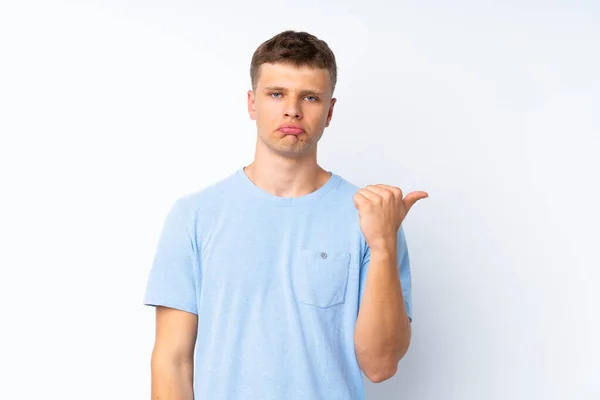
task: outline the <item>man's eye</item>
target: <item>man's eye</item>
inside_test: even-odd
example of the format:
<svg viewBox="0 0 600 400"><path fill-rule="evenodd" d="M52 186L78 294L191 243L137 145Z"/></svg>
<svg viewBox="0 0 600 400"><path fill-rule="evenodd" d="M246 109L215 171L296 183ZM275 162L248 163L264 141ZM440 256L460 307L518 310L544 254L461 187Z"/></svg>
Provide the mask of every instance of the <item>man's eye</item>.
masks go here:
<svg viewBox="0 0 600 400"><path fill-rule="evenodd" d="M277 97L273 97L276 95L281 95L281 93L275 92L274 93L270 93L270 96L275 98L279 98Z"/></svg>
<svg viewBox="0 0 600 400"><path fill-rule="evenodd" d="M318 99L316 97L312 96L308 96L305 98L309 99L309 102L316 102Z"/></svg>

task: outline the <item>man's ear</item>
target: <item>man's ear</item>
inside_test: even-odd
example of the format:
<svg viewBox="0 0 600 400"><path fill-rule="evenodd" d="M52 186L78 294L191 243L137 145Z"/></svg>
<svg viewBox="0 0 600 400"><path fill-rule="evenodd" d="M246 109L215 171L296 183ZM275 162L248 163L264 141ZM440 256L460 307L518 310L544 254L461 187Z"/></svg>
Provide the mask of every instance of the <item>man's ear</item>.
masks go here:
<svg viewBox="0 0 600 400"><path fill-rule="evenodd" d="M250 89L247 94L248 98L248 112L251 120L256 120L255 100L254 92Z"/></svg>
<svg viewBox="0 0 600 400"><path fill-rule="evenodd" d="M330 123L332 116L334 108L334 106L337 101L337 99L336 98L332 98L331 101L326 122L325 127L328 127Z"/></svg>

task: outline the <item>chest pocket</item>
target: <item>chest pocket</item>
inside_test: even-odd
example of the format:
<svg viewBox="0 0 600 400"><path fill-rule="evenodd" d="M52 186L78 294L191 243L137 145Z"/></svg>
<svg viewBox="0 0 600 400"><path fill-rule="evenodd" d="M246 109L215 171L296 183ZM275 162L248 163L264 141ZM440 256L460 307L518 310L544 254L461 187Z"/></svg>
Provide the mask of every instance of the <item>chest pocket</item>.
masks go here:
<svg viewBox="0 0 600 400"><path fill-rule="evenodd" d="M291 270L291 274L292 286L296 300L301 303L321 308L326 308L338 305L344 303L348 281L350 257L350 253L329 253L325 251L312 250L303 248L299 250L299 255L296 260L292 263Z"/></svg>

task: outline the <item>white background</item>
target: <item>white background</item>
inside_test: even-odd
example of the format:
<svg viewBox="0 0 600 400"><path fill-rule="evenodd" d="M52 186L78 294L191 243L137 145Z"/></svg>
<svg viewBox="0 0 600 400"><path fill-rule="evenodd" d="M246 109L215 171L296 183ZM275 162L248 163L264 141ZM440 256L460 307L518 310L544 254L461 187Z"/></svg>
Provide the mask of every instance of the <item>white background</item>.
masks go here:
<svg viewBox="0 0 600 400"><path fill-rule="evenodd" d="M306 30L325 40L336 54L339 67L338 104L320 146L320 164L357 184L389 183L408 191L427 190L431 197L416 204L404 223L412 261L414 317L412 345L395 378L378 385L367 382L367 399L462 400L600 399L599 247L600 201L600 5L595 1L397 2L365 1L241 2L219 6L199 1L5 1L0 7L0 169L1 179L0 244L0 391L6 399L149 399L149 359L154 336L154 311L142 305L143 292L161 225L173 200L218 180L253 159L255 126L246 113L250 57L259 44L284 29Z"/></svg>

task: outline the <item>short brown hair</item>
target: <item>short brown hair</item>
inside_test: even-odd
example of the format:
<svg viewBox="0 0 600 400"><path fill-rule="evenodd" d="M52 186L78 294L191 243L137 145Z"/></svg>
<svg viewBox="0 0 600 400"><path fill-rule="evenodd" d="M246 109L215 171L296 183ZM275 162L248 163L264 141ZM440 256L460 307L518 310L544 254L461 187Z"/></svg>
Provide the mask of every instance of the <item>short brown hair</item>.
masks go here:
<svg viewBox="0 0 600 400"><path fill-rule="evenodd" d="M252 58L250 70L252 89L256 90L260 66L265 63L281 63L293 65L297 67L306 66L317 68L328 69L332 85L332 93L334 91L337 79L337 68L334 54L325 41L319 39L313 35L306 32L300 32L287 30L278 34L261 44L255 51Z"/></svg>

